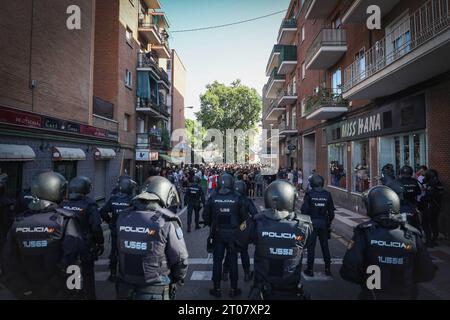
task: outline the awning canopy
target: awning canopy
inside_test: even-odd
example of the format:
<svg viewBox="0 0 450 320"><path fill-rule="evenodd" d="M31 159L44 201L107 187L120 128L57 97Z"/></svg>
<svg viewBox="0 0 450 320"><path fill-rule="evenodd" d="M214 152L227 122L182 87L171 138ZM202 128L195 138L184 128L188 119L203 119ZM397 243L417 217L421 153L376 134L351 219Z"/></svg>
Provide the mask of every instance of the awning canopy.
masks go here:
<svg viewBox="0 0 450 320"><path fill-rule="evenodd" d="M71 161L86 160L86 156L83 150L78 148L55 147L54 147L52 149L52 158L54 161L69 160Z"/></svg>
<svg viewBox="0 0 450 320"><path fill-rule="evenodd" d="M105 148L96 148L94 152L95 159L98 160L108 160L112 159L116 157L116 153L113 149Z"/></svg>
<svg viewBox="0 0 450 320"><path fill-rule="evenodd" d="M30 146L26 145L1 144L0 145L0 161L27 161L34 160L36 156L33 150Z"/></svg>

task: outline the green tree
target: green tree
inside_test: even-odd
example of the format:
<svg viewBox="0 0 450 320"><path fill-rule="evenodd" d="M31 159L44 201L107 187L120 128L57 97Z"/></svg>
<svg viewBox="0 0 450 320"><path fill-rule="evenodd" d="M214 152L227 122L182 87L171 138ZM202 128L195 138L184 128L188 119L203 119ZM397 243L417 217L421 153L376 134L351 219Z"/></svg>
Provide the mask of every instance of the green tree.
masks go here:
<svg viewBox="0 0 450 320"><path fill-rule="evenodd" d="M216 81L206 86L206 92L200 96L201 103L201 107L200 111L196 113L197 118L206 129L212 128L221 130L224 134L227 129L239 129L246 130L255 128L260 116L262 106L261 99L257 91L253 88L248 87L242 84L240 80L236 80L229 87Z"/></svg>

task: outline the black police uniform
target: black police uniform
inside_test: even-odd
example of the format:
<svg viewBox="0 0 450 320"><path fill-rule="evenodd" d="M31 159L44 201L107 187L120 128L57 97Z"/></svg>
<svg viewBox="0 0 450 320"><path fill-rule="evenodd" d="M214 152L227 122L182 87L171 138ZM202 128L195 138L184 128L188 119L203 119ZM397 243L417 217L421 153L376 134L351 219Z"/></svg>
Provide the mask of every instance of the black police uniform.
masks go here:
<svg viewBox="0 0 450 320"><path fill-rule="evenodd" d="M95 279L94 262L98 259L97 254L98 247L103 247L104 242L103 231L101 225L101 220L97 204L94 200L87 196L80 195L77 199L68 200L64 201L61 205L62 208L73 213L75 218L79 221L83 237L86 247L81 257L82 266L83 284L83 290L85 293L87 299L96 299L95 288Z"/></svg>
<svg viewBox="0 0 450 320"><path fill-rule="evenodd" d="M35 211L29 210L16 217L10 232L4 254L5 259L3 283L18 299L66 299L72 297L76 297L75 292L68 289L66 283L66 271L68 266L77 265L85 245L83 239L80 227L73 213L59 208L55 204L43 210Z"/></svg>
<svg viewBox="0 0 450 320"><path fill-rule="evenodd" d="M398 179L404 189L404 199L414 206L417 204L417 198L421 193L421 189L418 180L412 177L401 177Z"/></svg>
<svg viewBox="0 0 450 320"><path fill-rule="evenodd" d="M177 216L167 209L159 208L152 210L138 211L135 207L121 213L117 221L118 248L119 254L119 268L117 286L117 299L150 300L169 300L170 285L182 282L187 274L187 261L188 255L181 227L181 222Z"/></svg>
<svg viewBox="0 0 450 320"><path fill-rule="evenodd" d="M22 191L16 201L15 208L15 214L19 214L24 212L28 210L28 208L29 204L33 201L33 197L31 193L31 191L29 188Z"/></svg>
<svg viewBox="0 0 450 320"><path fill-rule="evenodd" d="M213 240L213 273L212 280L216 289L220 288L220 284L222 273L222 264L227 250L228 257L228 264L230 271L231 289L237 289L238 279L238 270L237 251L230 246L234 240L234 235L241 223L247 219L244 206L240 196L235 192L230 190L230 192L223 194L218 191L214 192L208 200L203 211L203 219L206 225L211 226L211 236Z"/></svg>
<svg viewBox="0 0 450 320"><path fill-rule="evenodd" d="M130 195L119 192L111 196L110 198L100 210L100 216L105 222L109 224L109 228L111 233L111 248L109 257L110 261L110 266L111 274L113 277L116 273L117 267L117 232L116 223L119 216L123 211L131 206L132 195Z"/></svg>
<svg viewBox="0 0 450 320"><path fill-rule="evenodd" d="M266 209L260 214L258 214L248 220L241 225L236 237L236 243L238 247L246 247L250 243L255 244L254 268L255 274L254 285L250 294L250 298L255 299L303 299L300 283L301 278L302 254L308 238L312 230L312 225L310 217L292 212L285 216L281 216L271 209Z"/></svg>
<svg viewBox="0 0 450 320"><path fill-rule="evenodd" d="M313 224L314 229L308 242L307 249L307 269L312 272L314 263L316 241L318 236L325 264L325 269L329 274L330 270L331 258L328 243L331 222L334 218L334 212L335 208L333 202L331 194L324 189L316 190L313 187L309 192L305 194L301 210L302 214L310 216Z"/></svg>
<svg viewBox="0 0 450 320"><path fill-rule="evenodd" d="M441 203L444 191L443 187L441 183L437 178L436 174L432 173L432 169L427 171L425 175L425 182L426 186L425 190L425 194L422 199L424 203L423 218L423 228L425 235L427 245L433 246L435 245L439 235L439 216L441 208Z"/></svg>
<svg viewBox="0 0 450 320"><path fill-rule="evenodd" d="M360 299L417 299L417 282L431 281L435 273L435 268L421 239L419 231L410 225L401 223L386 216L378 216L369 221L357 226L354 231L354 235L344 258L340 274L343 279L361 285ZM368 277L367 268L371 265L377 265L380 269L381 290L369 290L366 283Z"/></svg>
<svg viewBox="0 0 450 320"><path fill-rule="evenodd" d="M187 205L187 227L189 232L191 228L192 218L192 214L194 210L195 216L195 226L197 229L200 228L199 223L199 218L201 206L205 204L205 198L202 187L197 183L192 183L187 189L185 194L184 201L185 205Z"/></svg>
<svg viewBox="0 0 450 320"><path fill-rule="evenodd" d="M246 247L241 247L239 251L243 269L247 279L249 277L250 269L250 259L248 251L248 246ZM255 216L259 213L253 201L244 195L245 196L241 196L246 216L251 217ZM228 275L229 271L229 256L227 252L224 264L223 265L223 273Z"/></svg>

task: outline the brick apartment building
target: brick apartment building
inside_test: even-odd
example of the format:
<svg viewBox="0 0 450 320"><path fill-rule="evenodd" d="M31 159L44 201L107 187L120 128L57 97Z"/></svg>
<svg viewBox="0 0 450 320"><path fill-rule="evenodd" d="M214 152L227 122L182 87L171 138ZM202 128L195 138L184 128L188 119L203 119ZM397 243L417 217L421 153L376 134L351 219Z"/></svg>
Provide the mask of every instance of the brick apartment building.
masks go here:
<svg viewBox="0 0 450 320"><path fill-rule="evenodd" d="M448 0L375 0L311 0L307 1L291 1L287 14L281 25L277 42L270 57L266 71L270 77L263 91L264 104L263 123L265 128L280 128L279 162L281 167L301 167L306 177L314 169L324 177L328 188L339 205L357 211L364 211L361 194L377 183L382 165L393 163L397 173L402 165L409 164L415 169L424 164L437 170L446 190L443 217L448 226L450 179L450 134L448 113L450 102L450 65L447 60L450 53L450 9ZM366 27L367 7L375 4L381 8L381 30L370 30ZM292 74L286 73L286 60L297 67ZM297 46L296 55L286 56L290 46Z"/></svg>
<svg viewBox="0 0 450 320"><path fill-rule="evenodd" d="M115 178L125 171L143 180L145 174L140 165L162 160L161 156L169 146L169 135L171 115L171 83L169 79L171 54L166 35L167 22L157 0L79 0L75 1L59 0L33 1L11 1L0 9L0 40L3 45L0 54L0 172L9 174L8 194L13 197L28 186L33 176L42 170L52 169L61 173L68 179L78 175L85 175L91 178L94 184L93 196L98 200L105 198L113 187ZM66 23L68 17L67 8L74 4L80 7L81 15L81 30L68 30Z"/></svg>

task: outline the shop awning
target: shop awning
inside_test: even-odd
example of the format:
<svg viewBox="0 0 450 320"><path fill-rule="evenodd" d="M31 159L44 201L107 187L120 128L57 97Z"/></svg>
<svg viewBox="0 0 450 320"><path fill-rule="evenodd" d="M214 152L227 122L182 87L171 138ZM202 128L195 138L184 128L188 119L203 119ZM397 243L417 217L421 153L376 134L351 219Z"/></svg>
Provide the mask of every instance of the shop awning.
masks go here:
<svg viewBox="0 0 450 320"><path fill-rule="evenodd" d="M95 159L98 160L108 160L112 159L116 157L116 153L113 149L105 148L96 148L94 152Z"/></svg>
<svg viewBox="0 0 450 320"><path fill-rule="evenodd" d="M53 146L52 153L52 158L54 161L58 161L65 160L71 161L86 160L86 156L83 150L78 148L55 147L54 148Z"/></svg>
<svg viewBox="0 0 450 320"><path fill-rule="evenodd" d="M163 154L159 154L159 156L161 159L166 161L172 163L174 159L171 158L173 157Z"/></svg>
<svg viewBox="0 0 450 320"><path fill-rule="evenodd" d="M0 145L0 161L27 161L34 160L36 156L33 150L30 146L26 145L1 144Z"/></svg>

